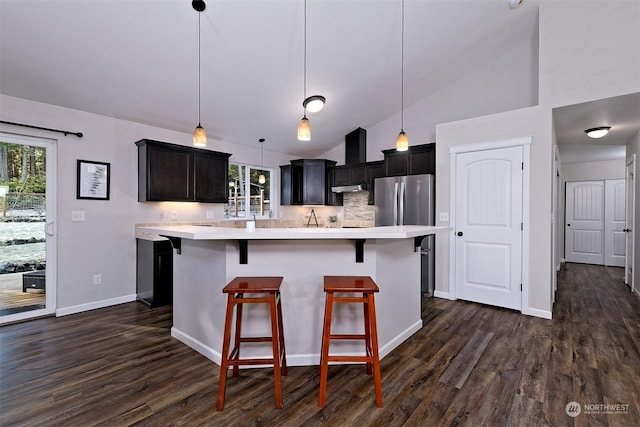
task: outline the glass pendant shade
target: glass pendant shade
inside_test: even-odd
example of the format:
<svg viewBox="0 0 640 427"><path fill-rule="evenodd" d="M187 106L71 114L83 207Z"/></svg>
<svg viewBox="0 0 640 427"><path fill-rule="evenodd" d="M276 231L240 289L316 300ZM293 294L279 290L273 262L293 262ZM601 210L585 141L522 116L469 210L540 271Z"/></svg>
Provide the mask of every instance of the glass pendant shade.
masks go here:
<svg viewBox="0 0 640 427"><path fill-rule="evenodd" d="M297 137L298 140L303 141L310 141L311 137L311 130L309 121L306 117L306 114L301 120L298 126Z"/></svg>
<svg viewBox="0 0 640 427"><path fill-rule="evenodd" d="M197 127L195 129L193 136L193 144L194 146L205 147L207 144L206 134L204 129L203 128L200 123L199 123Z"/></svg>
<svg viewBox="0 0 640 427"><path fill-rule="evenodd" d="M396 141L396 150L399 151L407 151L409 146L408 139L408 138L406 134L403 129L399 134Z"/></svg>
<svg viewBox="0 0 640 427"><path fill-rule="evenodd" d="M265 184L266 182L266 178L264 174L260 174L258 179L258 183L261 184Z"/></svg>

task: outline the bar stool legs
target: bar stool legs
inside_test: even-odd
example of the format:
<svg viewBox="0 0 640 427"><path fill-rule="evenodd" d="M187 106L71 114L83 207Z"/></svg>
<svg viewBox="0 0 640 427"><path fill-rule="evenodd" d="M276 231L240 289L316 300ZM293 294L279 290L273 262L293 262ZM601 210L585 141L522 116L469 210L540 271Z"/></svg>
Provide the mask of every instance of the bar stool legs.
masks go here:
<svg viewBox="0 0 640 427"><path fill-rule="evenodd" d="M379 357L374 296L374 292L378 292L378 288L370 277L362 276L325 276L324 287L326 295L325 313L323 331L320 367L320 383L319 406L324 407L326 403L326 391L328 375L328 362L365 362L367 369L367 374L373 374L374 379L375 397L376 407L383 407ZM364 334L331 334L331 323L334 303L362 303L364 318ZM365 356L348 356L344 355L336 356L329 355L330 340L355 340L362 339L365 343ZM363 296L334 296L336 292L347 293L358 293Z"/></svg>
<svg viewBox="0 0 640 427"><path fill-rule="evenodd" d="M279 287L283 277L242 277L233 279L222 291L228 294L220 369L217 405L217 410L221 411L224 407L224 403L228 370L232 366L232 377L238 377L240 365L258 365L273 364L274 372L275 406L280 410L283 406L283 401L281 375L287 376L286 354L284 340L281 301ZM268 303L270 308L271 332L271 337L241 337L242 319L242 304ZM273 358L260 358L240 359L240 344L252 342L272 342ZM234 346L230 353L231 330L234 308L236 312L236 319L234 333ZM262 297L248 297L244 295L254 293L267 294Z"/></svg>

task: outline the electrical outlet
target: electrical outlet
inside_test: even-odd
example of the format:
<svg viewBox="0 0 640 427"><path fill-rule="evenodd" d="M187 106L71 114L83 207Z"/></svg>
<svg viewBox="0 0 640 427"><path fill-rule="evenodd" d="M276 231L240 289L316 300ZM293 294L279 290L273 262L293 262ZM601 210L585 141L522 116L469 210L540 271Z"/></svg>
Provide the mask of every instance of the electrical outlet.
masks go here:
<svg viewBox="0 0 640 427"><path fill-rule="evenodd" d="M171 219L173 220L177 220L178 218L178 213L176 211L172 211L171 214Z"/></svg>
<svg viewBox="0 0 640 427"><path fill-rule="evenodd" d="M448 222L449 220L449 216L448 212L440 212L439 215L439 220L442 222Z"/></svg>
<svg viewBox="0 0 640 427"><path fill-rule="evenodd" d="M206 219L212 219L210 220L214 219L214 211L207 211L206 214Z"/></svg>
<svg viewBox="0 0 640 427"><path fill-rule="evenodd" d="M94 274L93 279L94 286L95 285L101 285L102 283L102 275L100 274Z"/></svg>
<svg viewBox="0 0 640 427"><path fill-rule="evenodd" d="M85 220L85 211L81 210L82 211L72 211L72 213L71 218L72 222L84 222Z"/></svg>

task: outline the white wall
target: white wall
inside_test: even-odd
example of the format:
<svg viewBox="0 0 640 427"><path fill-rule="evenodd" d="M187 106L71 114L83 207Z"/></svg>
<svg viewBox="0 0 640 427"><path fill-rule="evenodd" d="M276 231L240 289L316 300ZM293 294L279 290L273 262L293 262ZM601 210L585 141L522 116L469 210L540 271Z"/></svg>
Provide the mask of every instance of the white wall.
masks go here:
<svg viewBox="0 0 640 427"><path fill-rule="evenodd" d="M165 222L160 217L161 208L178 212L178 221L206 220L206 211L215 210L217 220L223 217L222 204L138 202L137 171L137 148L133 142L146 138L186 145L191 145L191 135L131 122L6 96L0 95L0 116L2 120L52 128L84 132L84 138L0 124L0 131L57 139L57 191L58 195L57 208L58 229L57 311L71 312L109 304L135 294L135 249L134 224L144 222ZM92 160L111 163L111 196L109 201L76 200L76 159ZM208 149L232 153L231 161L260 165L260 150L257 142L255 149L209 139ZM276 167L278 179L274 184L276 199L273 204L279 204L279 165L287 163L293 157L264 150L264 165ZM85 210L86 222L71 222L71 210ZM102 274L104 283L100 286L93 285L93 274Z"/></svg>
<svg viewBox="0 0 640 427"><path fill-rule="evenodd" d="M502 55L479 66L464 77L437 91L418 102L405 108L405 130L408 135L410 145L426 144L436 141L436 124L474 117L536 105L538 101L538 62L537 53L538 49L537 38L516 46ZM396 138L400 130L400 112L367 128L367 161L383 160L382 150L394 148ZM318 157L335 160L340 164L344 164L344 141L339 141L340 145Z"/></svg>
<svg viewBox="0 0 640 427"><path fill-rule="evenodd" d="M449 225L449 222L440 222L438 212L450 212L450 165L449 147L470 144L495 141L534 135L536 120L539 113L538 107L531 107L523 109L477 118L437 125L436 174L436 225ZM450 241L448 236L436 237L436 289L442 297L450 293L449 272L450 261L449 256ZM531 193L536 192L535 186L532 186Z"/></svg>
<svg viewBox="0 0 640 427"><path fill-rule="evenodd" d="M640 132L638 132L628 143L626 147L627 157L631 156L632 154L636 154L636 178L640 169ZM634 225L636 229L640 226L640 180L636 179L635 196L635 215L634 219L635 223ZM636 272L640 271L640 233L636 233L635 238L634 253L634 257L632 271ZM640 289L640 277L635 277L634 280L636 289Z"/></svg>
<svg viewBox="0 0 640 427"><path fill-rule="evenodd" d="M541 3L539 18L540 50L539 58L540 64L540 115L536 129L540 144L532 146L532 165L539 173L531 182L549 190L549 195L531 199L531 217L539 222L532 230L531 253L536 253L540 261L531 266L531 283L542 282L540 291L530 295L532 306L546 310L551 308L548 289L544 289L555 271L551 257L550 231L552 155L553 138L552 131L552 112L553 108L638 92L640 87L640 1L545 1ZM561 172L566 175L566 165L562 164ZM562 242L558 241L559 250L562 251Z"/></svg>
<svg viewBox="0 0 640 427"><path fill-rule="evenodd" d="M597 180L614 179L621 179L625 177L625 159L618 160L598 161L591 162L569 163L562 163L562 177L563 183L569 181Z"/></svg>

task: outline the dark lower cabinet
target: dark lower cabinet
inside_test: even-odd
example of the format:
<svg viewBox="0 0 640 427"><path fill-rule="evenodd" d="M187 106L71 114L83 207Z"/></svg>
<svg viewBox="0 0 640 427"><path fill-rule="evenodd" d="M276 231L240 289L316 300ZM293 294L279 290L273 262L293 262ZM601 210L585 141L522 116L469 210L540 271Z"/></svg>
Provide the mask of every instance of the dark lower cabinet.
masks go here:
<svg viewBox="0 0 640 427"><path fill-rule="evenodd" d="M136 286L137 300L151 307L156 307L171 304L173 295L173 250L171 244L168 240L154 241L142 239L137 239L137 265Z"/></svg>

